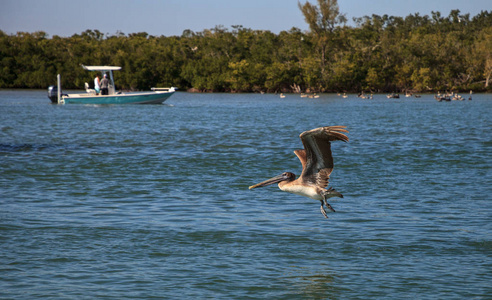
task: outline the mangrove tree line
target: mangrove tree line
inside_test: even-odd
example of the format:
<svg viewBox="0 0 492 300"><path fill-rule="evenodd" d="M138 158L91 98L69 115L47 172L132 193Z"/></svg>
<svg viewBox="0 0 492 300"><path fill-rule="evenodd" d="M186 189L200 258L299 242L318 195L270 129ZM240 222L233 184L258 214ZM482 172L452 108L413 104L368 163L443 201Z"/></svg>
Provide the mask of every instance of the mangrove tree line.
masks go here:
<svg viewBox="0 0 492 300"><path fill-rule="evenodd" d="M68 37L50 36L45 32L7 34L0 30L0 88L45 88L56 83L56 74L61 74L64 89L82 88L85 82L92 82L94 74L81 69L81 65L118 65L123 69L115 74L117 89L134 90L174 86L184 90L224 92L269 92L298 90L317 92L403 91L472 90L481 91L491 90L492 72L492 13L484 11L473 17L454 9L447 17L433 11L431 16L415 14L402 17L372 15L354 19L354 26L349 26L333 0L318 0L318 6L307 3L298 5L310 28L306 33L296 27L276 34L266 30L253 30L237 25L229 29L221 26L197 32L186 30L179 36L151 36L144 32L127 34L119 32L112 35L104 34L97 30L90 30Z"/></svg>

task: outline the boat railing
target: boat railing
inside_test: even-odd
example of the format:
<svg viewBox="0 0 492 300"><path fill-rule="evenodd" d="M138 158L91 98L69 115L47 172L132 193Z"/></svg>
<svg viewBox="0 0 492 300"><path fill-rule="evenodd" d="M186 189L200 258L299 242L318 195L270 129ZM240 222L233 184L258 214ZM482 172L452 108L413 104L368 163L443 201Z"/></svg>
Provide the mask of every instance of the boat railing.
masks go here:
<svg viewBox="0 0 492 300"><path fill-rule="evenodd" d="M154 91L171 92L175 92L176 90L176 88L174 87L166 88L168 87L152 87L151 90Z"/></svg>

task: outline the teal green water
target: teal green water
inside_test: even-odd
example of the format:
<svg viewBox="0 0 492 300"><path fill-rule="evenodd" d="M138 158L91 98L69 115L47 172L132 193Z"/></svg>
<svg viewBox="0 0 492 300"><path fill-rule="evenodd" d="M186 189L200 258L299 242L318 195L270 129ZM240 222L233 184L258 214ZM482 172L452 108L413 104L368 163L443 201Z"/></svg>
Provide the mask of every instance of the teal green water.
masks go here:
<svg viewBox="0 0 492 300"><path fill-rule="evenodd" d="M44 91L0 91L0 299L183 299L187 298L334 299L489 299L492 294L492 95L474 95L473 101L438 103L429 94L419 98L387 100L382 94L371 100L323 95L318 99L307 99L292 95L282 99L275 95L235 94L197 94L177 93L162 105L94 106L72 105L51 105ZM274 186L248 191L248 186L288 170L300 175L300 164L292 151L303 146L298 136L302 131L325 125L346 125L350 131L350 143L334 143L332 148L336 166L330 184L344 194L344 198L330 203L337 211L325 219L319 211L319 202L281 191Z"/></svg>

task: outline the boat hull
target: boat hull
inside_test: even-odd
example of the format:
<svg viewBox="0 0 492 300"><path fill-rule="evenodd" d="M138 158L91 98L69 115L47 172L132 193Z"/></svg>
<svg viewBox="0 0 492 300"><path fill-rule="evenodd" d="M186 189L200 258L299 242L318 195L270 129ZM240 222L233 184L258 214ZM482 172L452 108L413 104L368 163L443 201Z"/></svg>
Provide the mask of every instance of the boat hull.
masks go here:
<svg viewBox="0 0 492 300"><path fill-rule="evenodd" d="M65 95L61 97L60 104L91 104L102 105L125 104L161 104L171 96L174 94L174 91L158 92L129 93L127 94L105 95L99 95L99 96L87 94L73 94Z"/></svg>

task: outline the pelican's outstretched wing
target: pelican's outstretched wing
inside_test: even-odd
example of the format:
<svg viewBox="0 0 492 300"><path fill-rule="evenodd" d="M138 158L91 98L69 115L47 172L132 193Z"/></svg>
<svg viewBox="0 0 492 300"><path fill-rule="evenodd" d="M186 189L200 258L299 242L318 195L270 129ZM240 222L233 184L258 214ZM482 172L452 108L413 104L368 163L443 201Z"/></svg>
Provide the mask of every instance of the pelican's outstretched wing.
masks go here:
<svg viewBox="0 0 492 300"><path fill-rule="evenodd" d="M331 149L331 141L342 140L340 141L348 142L349 138L343 133L348 133L345 126L330 126L326 127L322 127L303 132L299 135L304 146L304 150L298 150L294 151L300 160L303 168L300 180L308 184L314 184L324 189L328 184L329 177L334 167Z"/></svg>

